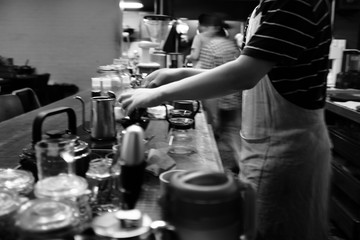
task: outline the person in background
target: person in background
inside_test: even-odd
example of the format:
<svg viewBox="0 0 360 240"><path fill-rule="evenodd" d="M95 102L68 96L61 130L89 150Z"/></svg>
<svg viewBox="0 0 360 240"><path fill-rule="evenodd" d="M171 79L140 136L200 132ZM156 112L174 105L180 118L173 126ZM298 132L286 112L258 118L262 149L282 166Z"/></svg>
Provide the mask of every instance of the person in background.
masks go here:
<svg viewBox="0 0 360 240"><path fill-rule="evenodd" d="M327 214L329 189L331 144L324 118L329 49L332 37L330 5L328 0L260 0L259 4L250 16L245 35L245 45L238 59L209 70L185 68L179 69L161 69L149 75L143 84L148 87L124 93L120 98L126 111L130 112L139 107L146 107L159 105L165 101L183 99L204 99L243 90L241 138L240 178L250 183L255 189L257 194L257 218L258 230L257 239L276 240L326 240L328 235L328 218Z"/></svg>
<svg viewBox="0 0 360 240"><path fill-rule="evenodd" d="M206 111L208 123L212 124L215 136L218 140L219 149L227 150L231 150L235 158L237 158L240 147L240 139L239 134L241 119L241 91L217 98L206 99L202 101L205 112ZM202 14L200 26L207 26L208 30L204 30L204 33L211 31L210 37L211 36L201 49L197 67L203 69L211 69L236 59L240 55L240 51L234 39L230 39L227 30L229 27L225 22L222 14L216 13L212 13L210 14ZM226 168L238 174L238 165L235 159L234 162L226 161Z"/></svg>
<svg viewBox="0 0 360 240"><path fill-rule="evenodd" d="M209 17L211 17L211 15L204 13L199 16L198 19L199 24L197 33L194 37L191 47L190 55L186 56L186 60L192 62L192 66L195 68L198 68L198 63L200 55L201 48L214 36L216 35L218 31L217 27L213 26L211 22L209 22Z"/></svg>

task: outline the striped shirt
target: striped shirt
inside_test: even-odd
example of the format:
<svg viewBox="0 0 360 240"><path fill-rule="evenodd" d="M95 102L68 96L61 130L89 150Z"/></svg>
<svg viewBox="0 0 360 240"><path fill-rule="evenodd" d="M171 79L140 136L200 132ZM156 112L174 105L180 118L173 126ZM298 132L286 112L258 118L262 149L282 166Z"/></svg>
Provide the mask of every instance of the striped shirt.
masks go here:
<svg viewBox="0 0 360 240"><path fill-rule="evenodd" d="M326 91L326 84L328 69L328 60L329 48L331 41L331 22L330 7L327 0L265 0L257 7L257 13L262 15L261 24L257 30L243 50L242 54L261 59L276 62L275 66L268 74L269 77L275 89L287 100L301 107L308 109L318 109L323 107L325 103Z"/></svg>
<svg viewBox="0 0 360 240"><path fill-rule="evenodd" d="M211 69L221 65L227 62L235 60L240 54L240 51L234 41L224 37L215 37L209 40L209 42L204 45L201 49L198 65L199 68L206 69ZM218 98L218 106L220 109L227 110L239 109L241 107L242 97L242 92L241 91L227 95Z"/></svg>

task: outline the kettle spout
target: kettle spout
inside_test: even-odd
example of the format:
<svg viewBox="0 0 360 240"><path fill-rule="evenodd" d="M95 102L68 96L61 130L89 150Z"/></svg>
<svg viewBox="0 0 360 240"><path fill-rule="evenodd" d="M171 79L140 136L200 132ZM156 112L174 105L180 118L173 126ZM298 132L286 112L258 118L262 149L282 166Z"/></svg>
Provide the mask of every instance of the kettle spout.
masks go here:
<svg viewBox="0 0 360 240"><path fill-rule="evenodd" d="M91 132L90 129L86 128L86 123L85 108L85 103L83 99L79 96L75 96L74 99L78 99L81 102L82 106L82 126L83 130L89 133Z"/></svg>

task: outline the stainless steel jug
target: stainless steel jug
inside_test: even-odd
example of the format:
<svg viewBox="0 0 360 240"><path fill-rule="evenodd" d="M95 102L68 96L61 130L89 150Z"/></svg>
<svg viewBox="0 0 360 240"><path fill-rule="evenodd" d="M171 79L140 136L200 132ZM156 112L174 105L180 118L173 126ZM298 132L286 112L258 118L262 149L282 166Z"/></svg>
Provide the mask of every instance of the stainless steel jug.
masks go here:
<svg viewBox="0 0 360 240"><path fill-rule="evenodd" d="M116 125L114 109L116 100L115 96L109 94L109 96L96 96L91 98L91 109L90 130L86 127L85 104L83 100L79 95L74 98L77 99L82 103L83 109L83 129L91 134L91 138L99 140L108 140L116 138Z"/></svg>

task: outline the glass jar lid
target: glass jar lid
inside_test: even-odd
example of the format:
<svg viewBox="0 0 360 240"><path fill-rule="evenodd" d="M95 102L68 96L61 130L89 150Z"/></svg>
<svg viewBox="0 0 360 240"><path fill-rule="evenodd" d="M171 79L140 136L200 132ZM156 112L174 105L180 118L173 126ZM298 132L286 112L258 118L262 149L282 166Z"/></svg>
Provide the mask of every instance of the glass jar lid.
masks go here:
<svg viewBox="0 0 360 240"><path fill-rule="evenodd" d="M105 179L111 177L111 173L112 159L110 158L98 158L90 161L89 165L89 169L86 174L87 179L88 178L102 180L100 179Z"/></svg>
<svg viewBox="0 0 360 240"><path fill-rule="evenodd" d="M71 204L67 202L51 200L52 199L34 199L36 200L31 200L21 206L17 214L16 219L16 226L22 230L32 232L44 232L56 230L65 228L71 226L76 226L79 222L79 213L76 207Z"/></svg>
<svg viewBox="0 0 360 240"><path fill-rule="evenodd" d="M6 188L12 190L13 190L21 194L27 194L31 192L33 190L34 180L33 174L27 171L15 169L0 169L0 188Z"/></svg>
<svg viewBox="0 0 360 240"><path fill-rule="evenodd" d="M34 192L36 197L42 198L42 197L58 199L69 198L77 197L85 194L88 187L87 181L83 178L75 175L63 174L59 174L59 175L42 179L35 184Z"/></svg>
<svg viewBox="0 0 360 240"><path fill-rule="evenodd" d="M0 188L0 217L8 214L16 210L20 205L20 201L16 192L4 188Z"/></svg>
<svg viewBox="0 0 360 240"><path fill-rule="evenodd" d="M192 128L193 124L194 124L194 120L190 118L184 117L173 117L169 119L170 126L171 128L180 129L188 129Z"/></svg>

